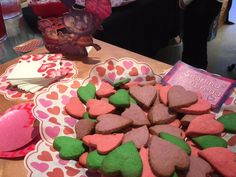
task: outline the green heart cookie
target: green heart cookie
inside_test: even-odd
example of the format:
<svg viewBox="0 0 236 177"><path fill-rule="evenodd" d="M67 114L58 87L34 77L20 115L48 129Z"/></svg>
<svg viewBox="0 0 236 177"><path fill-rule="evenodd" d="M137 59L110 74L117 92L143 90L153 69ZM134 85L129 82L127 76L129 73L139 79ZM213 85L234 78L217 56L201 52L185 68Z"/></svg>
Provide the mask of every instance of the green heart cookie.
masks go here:
<svg viewBox="0 0 236 177"><path fill-rule="evenodd" d="M114 150L109 153L103 160L101 170L104 175L116 176L129 177L140 177L142 174L142 161L136 148L133 142L130 141L118 147Z"/></svg>
<svg viewBox="0 0 236 177"><path fill-rule="evenodd" d="M54 150L55 148L58 152L59 150L59 155L62 159L69 160L74 159L78 159L83 152L85 152L85 147L82 141L76 139L71 137L63 136L59 136L54 140L53 144Z"/></svg>
<svg viewBox="0 0 236 177"><path fill-rule="evenodd" d="M90 152L88 155L86 162L87 166L89 169L98 170L100 169L103 161L106 156L106 155L99 154L97 151L97 150Z"/></svg>
<svg viewBox="0 0 236 177"><path fill-rule="evenodd" d="M223 124L224 124L224 128L225 132L234 133L236 133L236 114L234 113L230 113L232 114L227 114L222 116L217 119L217 120Z"/></svg>
<svg viewBox="0 0 236 177"><path fill-rule="evenodd" d="M118 107L128 107L130 104L130 96L127 90L123 89L118 89L116 93L109 97L109 102L114 105Z"/></svg>
<svg viewBox="0 0 236 177"><path fill-rule="evenodd" d="M85 103L89 100L95 98L96 90L96 88L94 84L90 83L89 82L86 86L82 86L77 90L77 94L80 99L83 103Z"/></svg>
<svg viewBox="0 0 236 177"><path fill-rule="evenodd" d="M114 88L115 87L118 87L127 83L132 79L128 78L125 78L120 80L119 80L113 83Z"/></svg>
<svg viewBox="0 0 236 177"><path fill-rule="evenodd" d="M161 138L172 143L176 145L180 148L183 149L189 156L191 153L191 149L187 143L182 139L170 134L163 132L162 131L159 135Z"/></svg>
<svg viewBox="0 0 236 177"><path fill-rule="evenodd" d="M223 147L227 148L227 142L222 138L217 136L211 135L203 135L205 136L201 136L194 138L192 138L193 142L195 143L203 149L205 149L211 147Z"/></svg>

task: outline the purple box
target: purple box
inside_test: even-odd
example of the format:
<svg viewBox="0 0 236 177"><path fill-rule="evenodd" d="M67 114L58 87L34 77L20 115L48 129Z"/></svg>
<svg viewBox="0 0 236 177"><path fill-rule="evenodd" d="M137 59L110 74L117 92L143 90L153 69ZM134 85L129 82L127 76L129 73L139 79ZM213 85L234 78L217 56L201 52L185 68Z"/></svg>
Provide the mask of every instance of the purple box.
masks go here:
<svg viewBox="0 0 236 177"><path fill-rule="evenodd" d="M207 100L211 103L213 111L218 111L222 105L228 97L232 90L232 88L236 86L236 81L231 79L225 78L221 76L210 73L204 70L195 68L181 61L178 61L170 71L166 74L162 80L163 84L175 85L179 85L183 86L186 90L190 90L196 92L201 93L203 99Z"/></svg>

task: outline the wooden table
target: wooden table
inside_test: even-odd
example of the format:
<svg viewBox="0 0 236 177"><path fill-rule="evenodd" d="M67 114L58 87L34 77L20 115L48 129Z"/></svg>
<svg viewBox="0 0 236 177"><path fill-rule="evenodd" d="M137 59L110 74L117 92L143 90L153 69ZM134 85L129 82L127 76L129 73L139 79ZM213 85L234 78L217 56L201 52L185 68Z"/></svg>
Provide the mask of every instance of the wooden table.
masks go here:
<svg viewBox="0 0 236 177"><path fill-rule="evenodd" d="M78 78L86 78L91 68L96 64L112 57L114 58L130 57L136 59L136 60L145 62L149 64L157 75L164 72L163 71L171 67L169 65L152 59L132 52L115 46L109 44L98 40L94 41L99 44L102 48L101 50L97 52L93 48L90 52L88 58L84 58L82 59L76 60L76 58L71 58L71 60L75 61L79 71L78 74ZM25 168L24 169L23 159L19 160L10 160L0 159L0 177L23 177L27 176L27 172ZM2 112L8 108L16 104L21 103L24 101L16 100L10 101L5 99L3 95L0 95L0 101L1 105L0 108L0 112ZM15 59L10 61L4 64L0 65L0 74L2 74L6 69L8 67L13 64L17 62L17 58ZM35 50L30 53L33 54L44 53L48 51L44 48L40 48Z"/></svg>

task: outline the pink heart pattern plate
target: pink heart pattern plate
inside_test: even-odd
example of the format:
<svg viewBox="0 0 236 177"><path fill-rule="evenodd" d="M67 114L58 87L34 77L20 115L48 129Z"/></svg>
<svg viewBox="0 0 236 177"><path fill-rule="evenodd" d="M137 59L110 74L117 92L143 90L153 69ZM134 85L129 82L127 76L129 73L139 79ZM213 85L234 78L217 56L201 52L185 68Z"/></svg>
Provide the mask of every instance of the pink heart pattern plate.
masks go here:
<svg viewBox="0 0 236 177"><path fill-rule="evenodd" d="M78 162L71 160L64 160L60 159L59 154L58 152L54 150L52 146L43 141L39 141L36 146L36 149L28 154L25 158L25 167L27 168L28 172L28 176L35 177L71 177L75 176L78 177L86 177L86 169L81 168L81 167Z"/></svg>
<svg viewBox="0 0 236 177"><path fill-rule="evenodd" d="M36 94L21 91L15 87L9 86L9 82L7 80L8 75L10 74L13 69L15 65L12 65L6 69L5 73L3 73L0 77L0 94L4 95L5 98L9 100L14 100L18 99L23 100L32 100L34 99ZM63 60L62 59L62 63L63 69L65 69L69 71L67 75L62 79L60 80L63 81L70 80L71 78L75 78L78 72L74 62ZM43 90L45 90L44 88Z"/></svg>

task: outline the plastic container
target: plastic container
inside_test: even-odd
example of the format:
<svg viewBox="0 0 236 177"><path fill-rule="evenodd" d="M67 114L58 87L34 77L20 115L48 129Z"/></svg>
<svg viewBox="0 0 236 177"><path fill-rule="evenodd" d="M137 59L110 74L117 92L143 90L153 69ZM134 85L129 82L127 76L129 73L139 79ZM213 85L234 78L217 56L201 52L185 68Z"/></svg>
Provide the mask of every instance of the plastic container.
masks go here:
<svg viewBox="0 0 236 177"><path fill-rule="evenodd" d="M19 0L1 0L2 10L3 17L5 20L8 19L14 18L14 17L22 15L21 5L21 1Z"/></svg>

